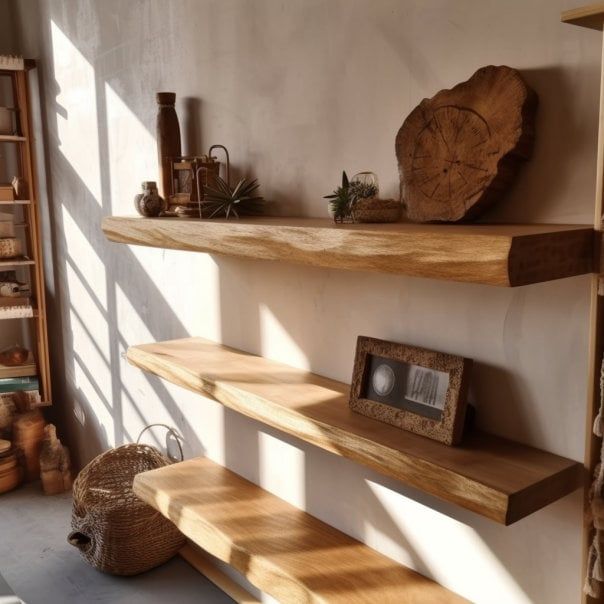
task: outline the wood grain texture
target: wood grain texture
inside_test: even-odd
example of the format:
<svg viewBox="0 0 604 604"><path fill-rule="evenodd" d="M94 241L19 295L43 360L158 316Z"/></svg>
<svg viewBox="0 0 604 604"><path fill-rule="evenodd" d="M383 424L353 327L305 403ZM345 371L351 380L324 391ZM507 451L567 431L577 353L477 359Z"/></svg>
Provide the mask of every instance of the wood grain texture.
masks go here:
<svg viewBox="0 0 604 604"><path fill-rule="evenodd" d="M106 217L101 225L108 239L115 242L228 255L255 259L284 261L320 267L399 274L420 277L504 286L516 286L589 273L593 266L594 233L591 227L575 225L436 225L402 223L373 225L369 224L334 225L330 219L298 218L255 218L236 220L214 220L123 217Z"/></svg>
<svg viewBox="0 0 604 604"><path fill-rule="evenodd" d="M187 339L130 347L126 355L131 364L193 391L213 398L227 407L333 453L353 460L423 491L481 514L499 523L510 524L573 491L583 483L583 467L579 463L504 439L481 433L472 434L458 447L450 447L353 412L349 407L349 387L342 383L199 338Z"/></svg>
<svg viewBox="0 0 604 604"><path fill-rule="evenodd" d="M537 96L525 83L518 71L506 66L491 66L479 69L466 81L422 101L406 118L396 137L395 148L400 171L401 197L408 219L417 222L456 222L475 218L499 199L511 185L521 162L529 158L532 150Z"/></svg>
<svg viewBox="0 0 604 604"><path fill-rule="evenodd" d="M391 560L341 532L289 504L225 468L205 458L198 458L136 475L133 490L142 499L175 523L180 530L195 543L217 558L229 564L242 574L254 585L284 604L376 604L453 604L467 601L419 574Z"/></svg>
<svg viewBox="0 0 604 604"><path fill-rule="evenodd" d="M592 4L568 10L562 12L561 17L561 21L567 23L598 30L604 30L604 3L600 2L598 3Z"/></svg>

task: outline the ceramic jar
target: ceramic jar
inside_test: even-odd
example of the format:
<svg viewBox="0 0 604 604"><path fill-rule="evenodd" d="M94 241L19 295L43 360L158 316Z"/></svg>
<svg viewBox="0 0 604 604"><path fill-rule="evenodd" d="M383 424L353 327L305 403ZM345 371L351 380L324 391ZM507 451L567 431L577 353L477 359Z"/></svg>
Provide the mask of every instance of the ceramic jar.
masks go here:
<svg viewBox="0 0 604 604"><path fill-rule="evenodd" d="M154 217L159 216L161 212L165 210L165 201L159 195L156 182L152 181L146 181L142 183L142 193L137 194L134 199L135 208L139 214L145 217Z"/></svg>

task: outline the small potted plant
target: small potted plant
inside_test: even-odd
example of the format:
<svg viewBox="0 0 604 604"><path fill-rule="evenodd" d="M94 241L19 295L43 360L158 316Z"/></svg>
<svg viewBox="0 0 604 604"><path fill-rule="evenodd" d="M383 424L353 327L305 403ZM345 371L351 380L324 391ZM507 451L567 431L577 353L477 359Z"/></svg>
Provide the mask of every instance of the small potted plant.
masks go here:
<svg viewBox="0 0 604 604"><path fill-rule="evenodd" d="M219 176L215 176L212 180L212 184L203 187L204 199L201 203L202 215L209 218L222 217L229 219L233 214L237 219L241 215L257 215L262 213L264 202L264 198L256 193L259 186L257 179L252 181L242 178L234 188Z"/></svg>
<svg viewBox="0 0 604 604"><path fill-rule="evenodd" d="M336 188L332 194L324 196L324 199L328 199L329 201L328 205L330 214L336 223L342 223L351 220L352 210L352 200L350 186L350 182L345 171L343 171L341 185Z"/></svg>
<svg viewBox="0 0 604 604"><path fill-rule="evenodd" d="M331 194L324 197L329 200L329 210L331 215L336 223L351 222L395 222L399 220L401 212L400 202L392 199L378 199L379 191L377 177L373 172L359 172L349 180L345 171L342 174L342 184Z"/></svg>

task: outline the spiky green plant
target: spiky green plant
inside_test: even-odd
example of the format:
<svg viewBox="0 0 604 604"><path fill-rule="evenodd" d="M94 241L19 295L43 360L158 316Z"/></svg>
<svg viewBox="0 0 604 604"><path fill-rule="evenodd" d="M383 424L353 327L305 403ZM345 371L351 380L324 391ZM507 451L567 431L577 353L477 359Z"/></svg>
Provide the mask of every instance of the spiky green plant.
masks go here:
<svg viewBox="0 0 604 604"><path fill-rule="evenodd" d="M378 194L378 187L374 183L370 183L357 181L353 181L350 185L350 194L353 200L353 205L358 201L362 199L373 198Z"/></svg>
<svg viewBox="0 0 604 604"><path fill-rule="evenodd" d="M257 179L250 181L243 177L233 189L219 176L213 179L213 186L204 186L204 197L203 208L210 212L209 219L223 214L228 219L233 214L237 219L241 215L253 215L261 213L264 200L262 196L255 194L259 186Z"/></svg>
<svg viewBox="0 0 604 604"><path fill-rule="evenodd" d="M333 214L335 222L343 222L346 218L350 217L351 211L352 200L349 180L345 171L342 171L342 184L334 190L332 194L324 196L325 199L329 199L329 208Z"/></svg>

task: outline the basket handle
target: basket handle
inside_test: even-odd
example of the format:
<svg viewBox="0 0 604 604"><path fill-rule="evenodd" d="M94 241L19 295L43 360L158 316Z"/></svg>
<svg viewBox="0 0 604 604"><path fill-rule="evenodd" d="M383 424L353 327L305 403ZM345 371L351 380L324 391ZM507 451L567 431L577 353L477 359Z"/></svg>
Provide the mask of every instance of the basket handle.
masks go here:
<svg viewBox="0 0 604 604"><path fill-rule="evenodd" d="M144 433L148 430L153 427L163 427L167 430L168 434L172 435L178 447L180 456L180 461L184 461L184 456L182 447L181 442L182 437L180 435L175 429L165 424L161 423L154 423L148 425L140 432L136 441L136 444L140 444L140 440Z"/></svg>
<svg viewBox="0 0 604 604"><path fill-rule="evenodd" d="M82 551L85 551L91 547L92 540L89 536L79 531L72 531L67 538L68 543Z"/></svg>

